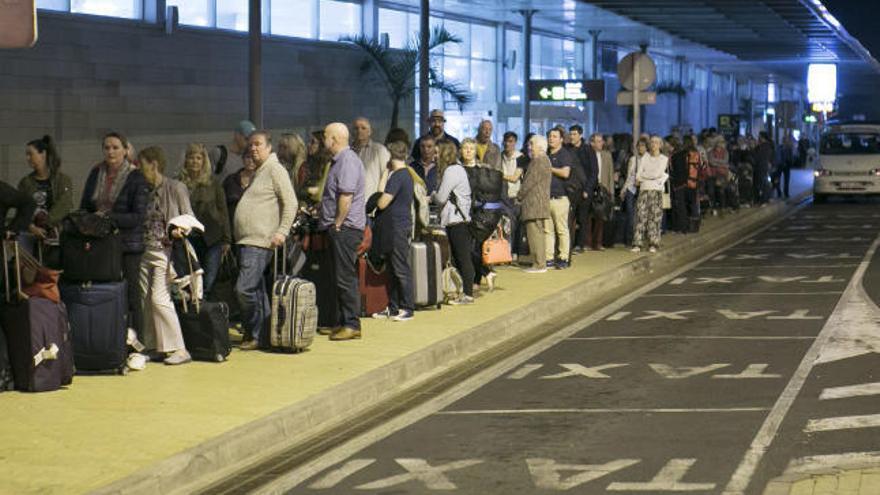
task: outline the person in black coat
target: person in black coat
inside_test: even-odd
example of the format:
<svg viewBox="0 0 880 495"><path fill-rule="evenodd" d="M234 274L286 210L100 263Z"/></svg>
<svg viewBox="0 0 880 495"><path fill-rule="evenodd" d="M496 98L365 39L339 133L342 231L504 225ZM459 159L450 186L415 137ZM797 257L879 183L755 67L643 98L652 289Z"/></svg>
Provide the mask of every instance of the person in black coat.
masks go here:
<svg viewBox="0 0 880 495"><path fill-rule="evenodd" d="M17 236L18 232L25 231L30 224L36 208L36 205L31 196L24 193L4 182L0 181L0 233L1 231L4 239L13 239ZM12 221L7 224L6 220L9 209L15 209L16 213Z"/></svg>
<svg viewBox="0 0 880 495"><path fill-rule="evenodd" d="M148 198L148 185L144 175L127 160L126 153L128 143L125 137L118 133L113 132L106 134L103 140L104 160L92 169L86 181L80 204L81 209L106 215L111 219L119 230L123 249L123 273L127 288L129 324L142 339L142 313L139 283L141 258L144 251L144 228Z"/></svg>

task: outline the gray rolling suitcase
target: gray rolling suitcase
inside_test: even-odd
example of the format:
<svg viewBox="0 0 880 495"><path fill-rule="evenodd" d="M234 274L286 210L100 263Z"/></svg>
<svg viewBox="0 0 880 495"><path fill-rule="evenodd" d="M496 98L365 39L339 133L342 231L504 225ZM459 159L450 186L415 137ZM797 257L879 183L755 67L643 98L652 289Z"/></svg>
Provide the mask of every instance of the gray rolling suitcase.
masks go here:
<svg viewBox="0 0 880 495"><path fill-rule="evenodd" d="M314 339L318 324L318 312L316 298L316 289L314 283L307 280L286 275L286 253L282 255L282 271L280 275L277 270L277 250L276 253L275 271L276 276L271 295L271 313L269 337L269 345L274 350L290 352L301 352L307 349Z"/></svg>
<svg viewBox="0 0 880 495"><path fill-rule="evenodd" d="M415 305L419 307L435 306L439 309L443 300L442 281L442 271L443 267L440 244L436 242L411 242L410 263L413 275L413 296Z"/></svg>

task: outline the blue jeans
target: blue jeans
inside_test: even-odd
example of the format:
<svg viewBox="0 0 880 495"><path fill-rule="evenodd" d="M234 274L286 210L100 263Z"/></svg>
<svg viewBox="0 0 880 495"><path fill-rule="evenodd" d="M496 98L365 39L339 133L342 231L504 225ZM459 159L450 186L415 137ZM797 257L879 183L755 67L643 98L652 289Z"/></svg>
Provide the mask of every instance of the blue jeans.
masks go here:
<svg viewBox="0 0 880 495"><path fill-rule="evenodd" d="M236 292L240 305L245 335L249 335L258 342L268 334L268 322L271 310L263 275L273 256L273 250L259 247L242 245L239 251L239 275L236 285Z"/></svg>
<svg viewBox="0 0 880 495"><path fill-rule="evenodd" d="M222 250L223 244L218 243L208 249L204 254L203 269L204 267L204 292L208 294L211 290L219 272L222 256Z"/></svg>
<svg viewBox="0 0 880 495"><path fill-rule="evenodd" d="M390 270L387 291L389 298L388 308L392 314L397 314L400 309L411 313L415 310L413 295L413 280L409 257L410 251L409 231L399 230L393 233L393 247L387 257Z"/></svg>

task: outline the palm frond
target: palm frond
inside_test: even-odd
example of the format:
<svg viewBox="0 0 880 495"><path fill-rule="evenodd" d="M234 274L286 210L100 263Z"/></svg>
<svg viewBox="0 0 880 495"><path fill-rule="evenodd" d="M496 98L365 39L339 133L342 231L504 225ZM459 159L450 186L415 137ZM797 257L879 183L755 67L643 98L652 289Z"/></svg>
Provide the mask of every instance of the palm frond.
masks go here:
<svg viewBox="0 0 880 495"><path fill-rule="evenodd" d="M390 75L392 74L394 65L391 51L377 40L361 34L354 36L343 36L338 39L342 42L349 42L361 49L364 53L368 55L368 63L362 64L361 70L365 71L369 69L370 65L374 66L390 82Z"/></svg>
<svg viewBox="0 0 880 495"><path fill-rule="evenodd" d="M434 68L429 69L429 84L430 88L440 91L445 97L449 97L456 103L460 110L463 110L464 106L474 101L474 96L462 85L456 82L444 80Z"/></svg>

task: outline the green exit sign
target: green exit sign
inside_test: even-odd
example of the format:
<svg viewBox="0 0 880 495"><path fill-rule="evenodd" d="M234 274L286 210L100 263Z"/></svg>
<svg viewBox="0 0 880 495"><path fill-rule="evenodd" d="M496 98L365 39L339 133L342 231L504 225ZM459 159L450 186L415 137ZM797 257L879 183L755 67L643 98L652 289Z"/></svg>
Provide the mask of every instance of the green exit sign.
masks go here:
<svg viewBox="0 0 880 495"><path fill-rule="evenodd" d="M605 91L604 80L531 80L529 83L529 97L531 102L555 102L570 101L575 102L604 101Z"/></svg>

